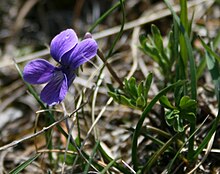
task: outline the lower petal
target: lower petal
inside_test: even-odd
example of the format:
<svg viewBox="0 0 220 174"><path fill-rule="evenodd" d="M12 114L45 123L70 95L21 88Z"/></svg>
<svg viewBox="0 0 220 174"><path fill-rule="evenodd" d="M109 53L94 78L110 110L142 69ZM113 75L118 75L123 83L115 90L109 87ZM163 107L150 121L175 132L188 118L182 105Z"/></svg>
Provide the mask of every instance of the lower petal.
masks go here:
<svg viewBox="0 0 220 174"><path fill-rule="evenodd" d="M49 105L54 105L59 103L64 100L65 97L68 90L68 84L66 75L61 71L57 71L56 73L55 71L55 75L50 82L46 85L42 91L40 96L42 101L48 104Z"/></svg>
<svg viewBox="0 0 220 174"><path fill-rule="evenodd" d="M23 77L26 82L33 84L42 84L47 82L50 81L53 76L54 71L55 67L45 60L43 59L35 59L37 60L30 61L24 68L23 73Z"/></svg>

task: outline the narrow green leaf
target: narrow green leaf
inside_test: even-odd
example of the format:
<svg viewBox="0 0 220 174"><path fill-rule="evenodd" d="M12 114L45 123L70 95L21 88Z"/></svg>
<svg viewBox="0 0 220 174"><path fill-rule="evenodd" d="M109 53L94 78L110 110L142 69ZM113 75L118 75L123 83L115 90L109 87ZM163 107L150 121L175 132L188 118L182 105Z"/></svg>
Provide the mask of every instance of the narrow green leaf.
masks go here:
<svg viewBox="0 0 220 174"><path fill-rule="evenodd" d="M181 10L180 11L180 21L182 25L183 29L184 27L184 33L179 33L181 34L180 35L180 51L181 57L184 63L185 67L187 67L186 64L187 66L188 59L187 50L188 52L187 48L186 44L187 44L184 37L184 35L185 32L188 37L189 36L188 29L188 18L187 13L188 15L187 10L187 4L186 0L181 0L180 3ZM187 71L185 68L186 72L187 74Z"/></svg>
<svg viewBox="0 0 220 174"><path fill-rule="evenodd" d="M165 143L164 144L158 151L154 153L150 159L148 161L144 167L142 168L141 173L148 173L148 172L153 164L158 160L159 156L163 154L169 147L172 143L176 141L180 134L181 133L177 133L173 136Z"/></svg>
<svg viewBox="0 0 220 174"><path fill-rule="evenodd" d="M190 38L191 36L190 35L192 32L192 26L194 18L195 12L194 10L191 18L188 22L188 34Z"/></svg>
<svg viewBox="0 0 220 174"><path fill-rule="evenodd" d="M170 65L169 65L171 68L174 63L177 57L174 55L176 55L175 52L176 51L178 50L175 48L175 43L174 32L171 30L169 33L169 38L167 52L168 52L167 54L169 55L169 59Z"/></svg>
<svg viewBox="0 0 220 174"><path fill-rule="evenodd" d="M180 20L182 24L188 35L189 37L189 29L188 22L188 18L187 14L188 16L187 4L187 0L181 0L180 3L181 10L180 13Z"/></svg>
<svg viewBox="0 0 220 174"><path fill-rule="evenodd" d="M35 160L41 155L40 153L38 154L34 154L36 155L31 158L27 160L21 164L11 171L10 170L9 174L17 174L21 172L23 170Z"/></svg>
<svg viewBox="0 0 220 174"><path fill-rule="evenodd" d="M115 159L111 161L100 173L101 174L106 174L107 172L110 168L111 167L113 166L116 161Z"/></svg>
<svg viewBox="0 0 220 174"><path fill-rule="evenodd" d="M103 159L105 159L103 160L107 162L105 163L109 163L113 161L114 161L113 165L111 166L113 166L123 173L129 174L130 172L130 170L126 168L122 165L121 165L112 159L106 152L102 147L101 144L99 144L98 149L100 153L101 154Z"/></svg>
<svg viewBox="0 0 220 174"><path fill-rule="evenodd" d="M93 159L97 151L98 147L100 144L99 140L98 142L96 142L95 146L92 151L92 153L93 154L89 155L89 162L88 160L89 164L88 162L84 169L84 174L87 174L89 169L89 168L92 164Z"/></svg>

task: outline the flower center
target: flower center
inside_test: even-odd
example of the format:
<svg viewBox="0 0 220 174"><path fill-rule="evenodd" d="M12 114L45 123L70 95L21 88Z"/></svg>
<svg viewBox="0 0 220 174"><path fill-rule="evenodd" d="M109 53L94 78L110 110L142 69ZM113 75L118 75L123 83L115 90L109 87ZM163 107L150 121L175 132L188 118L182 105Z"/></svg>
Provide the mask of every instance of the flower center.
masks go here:
<svg viewBox="0 0 220 174"><path fill-rule="evenodd" d="M70 66L60 65L62 66L57 67L57 71L62 71L63 75L64 73L67 78L68 84L69 87L75 78L76 76L74 69L73 71Z"/></svg>

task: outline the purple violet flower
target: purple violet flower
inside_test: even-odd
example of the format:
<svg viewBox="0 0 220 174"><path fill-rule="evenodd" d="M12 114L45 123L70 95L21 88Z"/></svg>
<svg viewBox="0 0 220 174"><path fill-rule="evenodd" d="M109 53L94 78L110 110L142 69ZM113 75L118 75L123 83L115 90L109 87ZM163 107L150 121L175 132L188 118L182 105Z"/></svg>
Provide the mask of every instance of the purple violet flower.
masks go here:
<svg viewBox="0 0 220 174"><path fill-rule="evenodd" d="M53 58L59 63L59 66L55 67L47 61L43 59L38 59L31 61L24 67L23 76L25 81L31 84L39 84L48 83L41 92L40 96L41 100L49 105L53 105L61 102L65 97L69 87L75 78L76 76L76 70L79 66L93 58L97 53L98 46L95 40L91 38L87 38L80 42L79 43L78 38L74 30L70 29L66 29L68 30L63 31L52 39L50 46L50 53Z"/></svg>

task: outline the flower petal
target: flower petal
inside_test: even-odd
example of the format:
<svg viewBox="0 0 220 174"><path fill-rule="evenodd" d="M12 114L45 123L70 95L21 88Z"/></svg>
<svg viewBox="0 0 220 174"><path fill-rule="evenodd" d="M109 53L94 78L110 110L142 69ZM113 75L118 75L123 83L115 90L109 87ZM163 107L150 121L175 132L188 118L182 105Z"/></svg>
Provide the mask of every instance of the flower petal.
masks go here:
<svg viewBox="0 0 220 174"><path fill-rule="evenodd" d="M40 99L41 97L41 100L49 105L54 105L61 102L65 97L68 90L68 86L67 79L66 75L61 71L57 71L56 70L55 75L52 79L44 88L41 92Z"/></svg>
<svg viewBox="0 0 220 174"><path fill-rule="evenodd" d="M90 38L88 38L79 43L70 51L62 57L61 62L62 65L66 65L70 66L72 70L74 70L84 63L88 61L96 55L97 53L98 46L95 40Z"/></svg>
<svg viewBox="0 0 220 174"><path fill-rule="evenodd" d="M68 30L65 30L59 34L55 36L51 42L50 47L50 53L53 58L58 62L60 62L62 56L69 51L75 47L78 42L78 38L74 30L70 29L66 29Z"/></svg>
<svg viewBox="0 0 220 174"><path fill-rule="evenodd" d="M37 60L30 61L24 68L23 73L23 77L26 82L33 84L40 84L48 82L53 76L54 71L55 67L47 61L43 59L35 59Z"/></svg>

